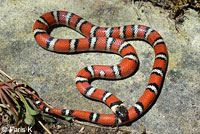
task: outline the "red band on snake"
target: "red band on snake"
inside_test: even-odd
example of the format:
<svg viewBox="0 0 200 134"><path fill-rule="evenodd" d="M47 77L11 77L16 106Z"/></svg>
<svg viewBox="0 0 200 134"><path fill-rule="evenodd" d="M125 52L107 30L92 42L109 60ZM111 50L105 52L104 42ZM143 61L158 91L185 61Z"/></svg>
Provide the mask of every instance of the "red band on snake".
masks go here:
<svg viewBox="0 0 200 134"><path fill-rule="evenodd" d="M168 61L168 54L166 46L162 38L158 32L154 30L149 27L141 25L128 25L120 27L111 27L107 28L95 26L95 25L87 21L75 14L65 11L55 11L46 13L39 18L35 23L33 29L35 38L38 44L45 49L56 52L60 52L64 53L90 51L110 52L118 54L123 58L122 62L116 65L111 66L99 65L94 65L83 68L77 75L76 80L76 85L78 89L83 95L93 99L101 101L105 103L113 112L113 114L101 114L93 112L83 111L77 110L73 110L50 108L46 107L44 104L34 97L33 98L38 106L43 110L50 113L55 113L61 115L74 117L93 122L98 124L109 125L119 125L124 124L131 122L137 118L149 108L153 103L157 97L161 90L165 75L167 67ZM91 86L88 82L95 78L114 79L119 79L127 77L134 73L137 69L139 60L135 50L130 44L124 41L128 39L141 39L147 41L151 45L155 52L155 59L153 67L148 84L143 94L135 104L129 109L126 108L122 101L110 92ZM73 29L77 31L87 38L73 39L58 39L51 36L47 31L55 25L64 25Z"/></svg>

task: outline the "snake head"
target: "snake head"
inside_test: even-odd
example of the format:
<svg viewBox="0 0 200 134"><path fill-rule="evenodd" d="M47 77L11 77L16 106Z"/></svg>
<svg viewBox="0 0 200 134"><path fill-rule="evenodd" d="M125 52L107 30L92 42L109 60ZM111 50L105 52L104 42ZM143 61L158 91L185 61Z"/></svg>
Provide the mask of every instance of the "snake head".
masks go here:
<svg viewBox="0 0 200 134"><path fill-rule="evenodd" d="M122 122L128 119L128 112L127 108L123 105L121 105L117 107L116 110L116 116L120 119L121 119Z"/></svg>

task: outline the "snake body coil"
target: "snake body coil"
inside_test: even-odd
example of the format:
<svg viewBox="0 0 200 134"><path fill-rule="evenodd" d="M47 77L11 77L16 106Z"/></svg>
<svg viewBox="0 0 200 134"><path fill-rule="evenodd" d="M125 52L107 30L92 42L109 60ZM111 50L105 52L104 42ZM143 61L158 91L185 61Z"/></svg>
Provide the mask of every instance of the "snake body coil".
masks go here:
<svg viewBox="0 0 200 134"><path fill-rule="evenodd" d="M100 124L107 125L119 125L127 123L132 121L142 114L155 100L162 87L164 77L166 72L168 60L168 55L166 46L162 38L158 32L148 27L141 25L128 25L120 27L112 27L108 28L100 27L94 25L73 13L65 11L55 11L46 13L39 18L35 23L33 29L35 38L38 44L44 48L51 51L60 52L73 52L93 51L110 52L119 54L123 58L122 62L116 65L111 66L99 65L94 65L83 68L77 75L76 80L76 85L79 91L84 95L90 98L101 101L110 107L114 114L102 114L85 111L73 110L50 108L46 107L42 102L37 99L33 97L36 103L40 108L46 112L75 117ZM124 41L128 39L141 39L147 41L151 45L155 52L155 59L153 67L147 87L143 94L136 103L129 109L126 108L122 101L121 101L114 95L110 92L100 89L94 87L89 84L89 81L95 78L114 79L119 79L127 77L131 75L137 69L139 60L136 53L134 49L130 44ZM49 35L48 31L51 27L56 25L65 25L83 34L87 38L73 39L58 39L53 37Z"/></svg>

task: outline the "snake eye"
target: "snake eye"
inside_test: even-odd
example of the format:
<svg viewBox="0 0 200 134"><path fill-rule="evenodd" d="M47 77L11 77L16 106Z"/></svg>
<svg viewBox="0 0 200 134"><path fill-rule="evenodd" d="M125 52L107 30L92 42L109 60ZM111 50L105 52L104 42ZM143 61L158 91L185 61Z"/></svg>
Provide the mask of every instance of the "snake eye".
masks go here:
<svg viewBox="0 0 200 134"><path fill-rule="evenodd" d="M122 120L123 121L127 120L128 118L128 111L126 107L122 105L118 107L117 106L116 112L116 116Z"/></svg>

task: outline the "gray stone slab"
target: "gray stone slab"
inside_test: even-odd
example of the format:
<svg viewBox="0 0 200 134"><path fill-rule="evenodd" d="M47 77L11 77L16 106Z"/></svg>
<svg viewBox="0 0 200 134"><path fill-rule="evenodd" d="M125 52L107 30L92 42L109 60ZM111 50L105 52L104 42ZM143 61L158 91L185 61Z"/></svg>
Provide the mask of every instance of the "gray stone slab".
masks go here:
<svg viewBox="0 0 200 134"><path fill-rule="evenodd" d="M44 13L51 11L64 10L72 12L99 26L117 26L131 24L140 24L149 26L158 31L163 37L167 45L169 53L169 60L168 70L163 88L159 98L156 103L147 114L135 122L131 124L130 129L141 130L140 123L144 124L147 130L155 134L165 133L169 134L180 133L178 134L200 133L200 84L199 80L200 74L200 16L194 10L188 10L185 14L186 18L182 25L178 25L180 32L176 32L174 21L169 19L167 11L153 6L149 3L145 3L140 8L137 3L125 2L122 0L101 1L85 0L69 0L65 2L59 0L55 1L51 0L46 1L42 0L26 1L11 0L9 1L1 1L0 6L0 57L1 61L0 68L14 78L22 78L28 81L38 92L42 98L55 107L93 111L101 113L111 113L110 109L101 103L89 100L80 94L75 85L75 77L79 70L88 65L102 64L107 65L118 64L121 59L119 56L111 54L91 53L85 53L74 55L52 53L41 48L36 42L33 36L32 29L34 23L37 18ZM116 81L111 81L97 80L92 83L93 86L111 91L124 101L127 106L131 107L143 93L147 84L153 63L154 54L152 49L147 43L140 41L129 41L136 49L140 59L140 67L138 71L135 75L124 80ZM66 28L58 28L53 31L51 35L62 38L79 38L83 36L78 34L70 29Z"/></svg>

